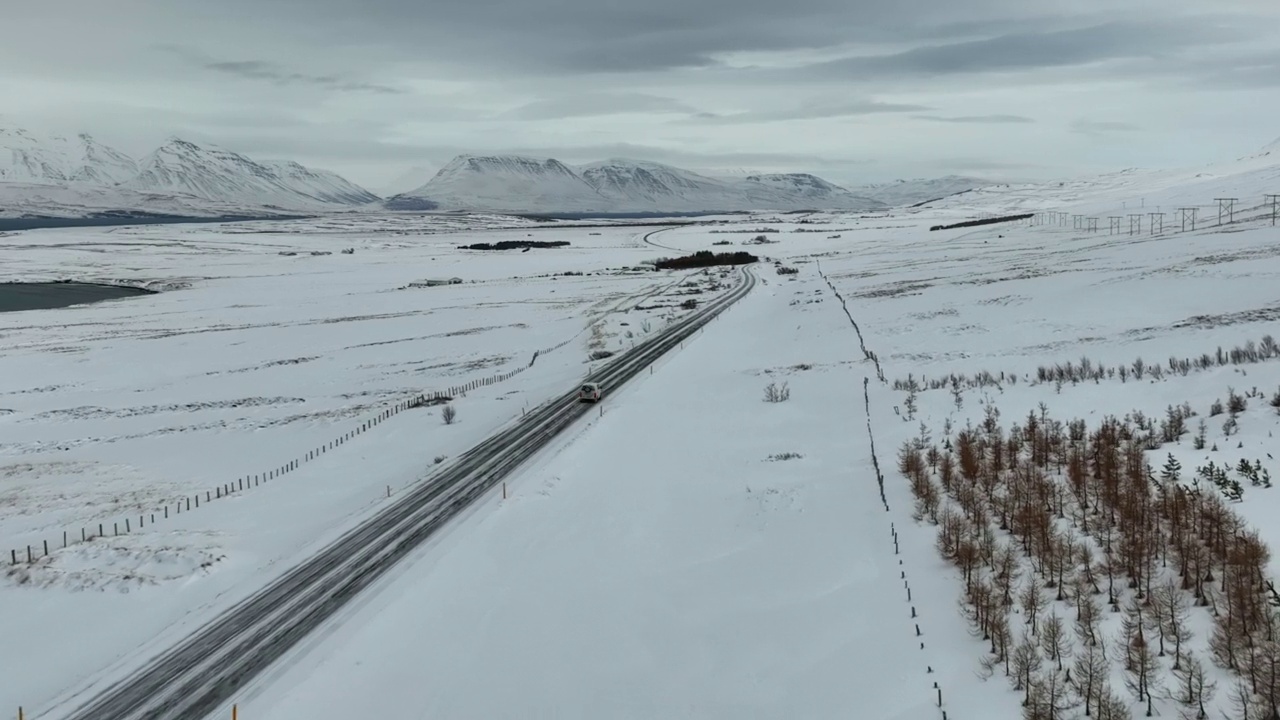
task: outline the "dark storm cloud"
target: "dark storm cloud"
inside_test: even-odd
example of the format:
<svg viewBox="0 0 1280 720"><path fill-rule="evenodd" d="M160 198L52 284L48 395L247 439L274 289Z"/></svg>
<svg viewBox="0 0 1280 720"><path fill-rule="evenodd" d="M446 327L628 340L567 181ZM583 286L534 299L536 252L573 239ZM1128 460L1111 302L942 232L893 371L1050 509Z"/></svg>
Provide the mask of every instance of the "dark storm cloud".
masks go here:
<svg viewBox="0 0 1280 720"><path fill-rule="evenodd" d="M1005 114L992 114L990 115L944 116L930 115L915 115L912 119L934 122L964 124L1023 124L1036 123L1034 119L1025 116Z"/></svg>

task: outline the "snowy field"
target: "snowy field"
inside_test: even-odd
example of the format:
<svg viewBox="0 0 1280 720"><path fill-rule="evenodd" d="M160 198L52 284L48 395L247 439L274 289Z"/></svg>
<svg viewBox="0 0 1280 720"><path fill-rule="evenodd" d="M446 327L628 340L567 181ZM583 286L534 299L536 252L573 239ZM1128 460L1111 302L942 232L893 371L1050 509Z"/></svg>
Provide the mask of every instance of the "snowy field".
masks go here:
<svg viewBox="0 0 1280 720"><path fill-rule="evenodd" d="M26 233L13 276L147 281L178 290L22 319L0 315L3 434L2 537L25 545L102 516L116 516L293 459L412 395L507 372L557 344L524 372L455 400L460 422L445 426L436 407L409 410L272 482L132 534L57 549L44 565L9 574L0 604L35 629L20 655L6 656L0 703L44 706L86 680L121 672L354 521L421 474L434 457L454 455L582 375L590 352L621 349L677 312L700 276L616 272L677 251L745 249L761 255L764 284L654 369L608 399L486 501L478 504L235 698L241 717L721 717L1016 718L1179 716L1243 717L1233 698L1253 672L1250 718L1264 716L1268 664L1280 658L1266 580L1280 575L1275 489L1280 368L1277 229L1259 211L1221 228L1202 211L1198 229L1120 235L1025 223L933 232L928 227L1011 210L1114 214L1133 205L1205 205L1225 193L1260 201L1271 176L1257 157L1232 174L1170 174L968 193L921 208L873 215L764 215L646 235L653 228L452 228L446 233L414 232L403 219L296 225ZM571 248L495 254L457 251L457 245L529 236L574 241ZM418 279L455 276L463 285L408 289ZM766 402L766 387L786 384L783 402Z"/></svg>
<svg viewBox="0 0 1280 720"><path fill-rule="evenodd" d="M758 216L731 228L679 228L650 238L670 249L753 249L798 271L788 276L762 265L767 283L649 377L641 378L513 481L509 499L490 499L240 698L240 709L255 717L338 717L361 711L381 716L686 717L1020 717L1138 717L1146 714L1238 717L1239 677L1260 673L1278 646L1264 641L1270 594L1261 578L1275 578L1280 566L1247 538L1274 545L1275 461L1280 352L1266 337L1276 332L1276 230L1260 221L1174 233L1112 236L1024 223L933 233L927 227L1001 209L897 213L890 216ZM993 468L989 445L971 470L988 485L963 480L958 453L962 443L1005 442L1004 469ZM1093 446L1118 458L1089 482ZM764 402L768 383L788 383L785 403ZM1238 626L1253 623L1253 661ZM1069 481L1073 446L1085 480ZM943 485L940 457L951 454L953 476ZM868 432L886 485L880 497ZM920 502L917 466L932 485ZM1214 630L1236 617L1235 635ZM1042 206L1062 207L1051 194L1041 194ZM1255 694L1250 718L1266 706Z"/></svg>
<svg viewBox="0 0 1280 720"><path fill-rule="evenodd" d="M709 291L702 272L659 273L632 269L660 253L641 239L647 227L486 229L496 220L448 218L436 224L377 217L368 219L34 231L6 237L2 281L76 279L162 289L159 294L52 310L0 314L0 615L42 630L2 644L0 707L38 707L94 675L122 669L253 589L426 473L436 462L459 454L525 410L568 389L591 368L591 357L619 351L687 311L680 305ZM356 435L352 433L410 398L514 373L509 379L478 387L453 400L457 421L446 426L439 405L403 411ZM460 244L528 239L570 241L570 247L495 252L458 250ZM462 284L413 288L426 279L457 277ZM264 483L257 479L296 460L305 461ZM29 546L37 562L25 563Z"/></svg>

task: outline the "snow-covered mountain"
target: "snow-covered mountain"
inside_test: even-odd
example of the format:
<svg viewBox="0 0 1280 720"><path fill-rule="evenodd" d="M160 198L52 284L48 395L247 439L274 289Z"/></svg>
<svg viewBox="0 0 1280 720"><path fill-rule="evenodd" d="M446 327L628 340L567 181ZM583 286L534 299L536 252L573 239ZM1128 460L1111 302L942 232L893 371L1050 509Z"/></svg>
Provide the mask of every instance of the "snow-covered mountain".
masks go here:
<svg viewBox="0 0 1280 720"><path fill-rule="evenodd" d="M386 207L395 210L487 210L529 212L544 208L553 208L559 211L596 211L606 206L609 201L571 168L554 159L541 159L518 156L481 156L461 155L449 162L426 184L415 190L394 196L386 201Z"/></svg>
<svg viewBox="0 0 1280 720"><path fill-rule="evenodd" d="M483 156L461 155L449 163L421 188L389 198L385 207L396 210L472 210L532 213L585 212L615 213L708 212L831 209L864 210L883 206L874 200L859 196L810 175L749 175L740 179L714 178L659 163L617 159L572 167L557 160L516 156Z"/></svg>
<svg viewBox="0 0 1280 720"><path fill-rule="evenodd" d="M143 160L136 175L119 186L123 189L141 192L188 196L208 201L280 208L313 209L326 205L359 205L378 200L375 196L328 171L314 171L292 162L257 162L235 152L211 146L202 146L177 138L172 138Z"/></svg>
<svg viewBox="0 0 1280 720"><path fill-rule="evenodd" d="M1053 181L993 184L928 204L927 208L938 210L1008 214L1049 210L1094 217L1106 228L1106 217L1151 212L1162 213L1165 226L1178 221L1178 208L1198 208L1200 222L1217 222L1218 197L1239 198L1234 210L1236 218L1271 218L1271 206L1265 197L1280 188L1280 140L1244 157L1195 167L1170 169L1132 169Z"/></svg>
<svg viewBox="0 0 1280 720"><path fill-rule="evenodd" d="M14 182L44 184L109 186L127 180L137 172L137 163L124 154L98 142L88 134L81 134L73 138L56 135L41 135L22 129L0 127L0 182Z"/></svg>
<svg viewBox="0 0 1280 720"><path fill-rule="evenodd" d="M1280 137L1278 139L1261 148L1260 150L1241 159L1242 161L1257 160L1269 160L1280 163Z"/></svg>
<svg viewBox="0 0 1280 720"><path fill-rule="evenodd" d="M412 166L393 178L376 186L370 188L370 190L384 197L390 197L418 187L438 172L439 168L433 164L421 164Z"/></svg>
<svg viewBox="0 0 1280 720"><path fill-rule="evenodd" d="M909 206L954 195L958 193L996 184L994 181L977 178L951 175L939 178L927 179L900 180L888 183L866 185L853 188L854 192L877 200L890 207Z"/></svg>
<svg viewBox="0 0 1280 720"><path fill-rule="evenodd" d="M67 217L132 214L157 214L202 217L234 215L268 216L289 213L343 210L378 202L379 197L329 171L313 169L287 160L256 161L231 151L173 138L139 162L83 133L73 138L35 133L21 129L0 127L0 217L34 216Z"/></svg>
<svg viewBox="0 0 1280 720"><path fill-rule="evenodd" d="M787 196L793 198L795 203L805 209L875 209L885 204L880 200L836 185L814 175L803 173L756 174L744 178L741 185L755 196Z"/></svg>
<svg viewBox="0 0 1280 720"><path fill-rule="evenodd" d="M295 192L329 203L351 205L361 205L379 201L378 196L331 171L309 168L293 161L269 160L260 163L273 171L279 183Z"/></svg>

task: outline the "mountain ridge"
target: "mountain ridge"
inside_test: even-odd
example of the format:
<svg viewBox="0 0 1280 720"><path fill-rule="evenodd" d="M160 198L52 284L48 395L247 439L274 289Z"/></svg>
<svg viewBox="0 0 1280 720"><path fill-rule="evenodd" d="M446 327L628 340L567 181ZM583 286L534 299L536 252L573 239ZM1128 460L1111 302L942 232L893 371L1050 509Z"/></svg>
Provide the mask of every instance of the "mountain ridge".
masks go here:
<svg viewBox="0 0 1280 720"><path fill-rule="evenodd" d="M750 175L739 178L715 178L661 163L623 158L614 158L571 166L554 158L512 154L481 155L461 154L445 165L425 185L387 199L383 205L392 211L417 209L530 213L581 212L617 213L686 212L732 212L762 210L881 210L883 204L806 173L783 173Z"/></svg>
<svg viewBox="0 0 1280 720"><path fill-rule="evenodd" d="M281 212L313 212L369 206L382 198L328 170L307 167L291 160L254 160L242 154L208 144L199 144L173 136L139 161L82 133L72 138L0 126L0 216L28 216L73 217L104 213L179 213L198 217L251 213L275 215Z"/></svg>

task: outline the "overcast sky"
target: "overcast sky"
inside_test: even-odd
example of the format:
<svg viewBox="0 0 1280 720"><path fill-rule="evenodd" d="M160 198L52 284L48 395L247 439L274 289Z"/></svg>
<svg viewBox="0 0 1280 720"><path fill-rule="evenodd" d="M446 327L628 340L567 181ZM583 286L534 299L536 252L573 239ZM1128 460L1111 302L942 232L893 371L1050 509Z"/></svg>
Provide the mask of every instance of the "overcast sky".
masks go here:
<svg viewBox="0 0 1280 720"><path fill-rule="evenodd" d="M998 179L1048 178L1136 166L1187 166L1235 158L1280 137L1280 3L1275 0L191 0L51 0L5 4L0 51L0 109L8 124L66 132L86 131L131 155L143 156L170 135L216 144L258 158L282 157L337 171L375 190L408 190L457 153L519 152L577 162L625 156L694 168L810 171L844 184L968 173Z"/></svg>

